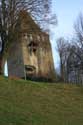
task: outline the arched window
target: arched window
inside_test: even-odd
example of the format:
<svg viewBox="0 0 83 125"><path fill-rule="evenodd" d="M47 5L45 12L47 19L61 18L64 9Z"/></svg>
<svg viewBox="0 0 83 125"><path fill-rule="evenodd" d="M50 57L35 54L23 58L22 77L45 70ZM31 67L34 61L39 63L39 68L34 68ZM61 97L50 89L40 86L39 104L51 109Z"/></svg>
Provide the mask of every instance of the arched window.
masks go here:
<svg viewBox="0 0 83 125"><path fill-rule="evenodd" d="M38 45L36 42L32 41L28 44L28 48L31 55L33 53L36 54Z"/></svg>

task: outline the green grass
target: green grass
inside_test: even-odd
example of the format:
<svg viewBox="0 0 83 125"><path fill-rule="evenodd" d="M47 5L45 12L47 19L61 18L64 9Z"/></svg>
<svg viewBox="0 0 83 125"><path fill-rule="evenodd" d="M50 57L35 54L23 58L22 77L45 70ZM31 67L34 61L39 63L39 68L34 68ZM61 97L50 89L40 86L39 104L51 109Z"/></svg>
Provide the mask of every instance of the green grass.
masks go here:
<svg viewBox="0 0 83 125"><path fill-rule="evenodd" d="M5 78L1 77L0 78L0 125L83 125L83 87L81 86L72 85L64 84L44 83L39 83L27 81L19 80L9 80Z"/></svg>

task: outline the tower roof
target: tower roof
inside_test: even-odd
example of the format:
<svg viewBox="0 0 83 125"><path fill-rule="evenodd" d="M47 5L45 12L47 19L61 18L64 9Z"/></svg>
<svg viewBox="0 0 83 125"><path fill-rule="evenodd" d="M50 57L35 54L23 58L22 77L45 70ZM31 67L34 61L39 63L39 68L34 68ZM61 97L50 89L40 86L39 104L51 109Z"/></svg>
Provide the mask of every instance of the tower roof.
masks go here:
<svg viewBox="0 0 83 125"><path fill-rule="evenodd" d="M19 17L18 21L20 25L20 29L21 27L20 31L23 32L30 32L28 33L33 32L39 32L42 30L40 28L32 18L30 14L26 11L25 10L21 10L19 14Z"/></svg>

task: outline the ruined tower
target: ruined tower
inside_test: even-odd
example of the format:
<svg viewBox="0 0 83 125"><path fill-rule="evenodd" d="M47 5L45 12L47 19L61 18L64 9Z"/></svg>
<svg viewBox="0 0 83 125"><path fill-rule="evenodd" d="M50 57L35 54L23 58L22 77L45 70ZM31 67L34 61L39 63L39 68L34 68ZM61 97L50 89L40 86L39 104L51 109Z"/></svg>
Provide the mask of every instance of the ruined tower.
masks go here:
<svg viewBox="0 0 83 125"><path fill-rule="evenodd" d="M28 13L24 11L22 11L21 13L20 11L19 18L17 23L17 27L18 33L16 34L17 36L17 40L14 42L12 44L9 50L9 55L7 60L8 64L8 76L15 77L23 78L40 79L38 78L44 79L42 78L48 79L52 79L52 78L54 75L54 67L52 54L51 45L49 39L49 35L44 32L43 33L37 24L36 24Z"/></svg>

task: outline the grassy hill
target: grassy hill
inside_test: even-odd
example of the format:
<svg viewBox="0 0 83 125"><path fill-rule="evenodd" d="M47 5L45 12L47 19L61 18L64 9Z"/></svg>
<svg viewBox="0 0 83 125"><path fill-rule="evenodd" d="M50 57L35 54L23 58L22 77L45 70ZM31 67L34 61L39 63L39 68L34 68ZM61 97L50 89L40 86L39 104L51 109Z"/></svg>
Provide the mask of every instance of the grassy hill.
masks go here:
<svg viewBox="0 0 83 125"><path fill-rule="evenodd" d="M74 85L62 84L44 83L37 83L28 81L18 80L9 80L5 78L1 77L0 78L0 125L83 125L83 87Z"/></svg>

